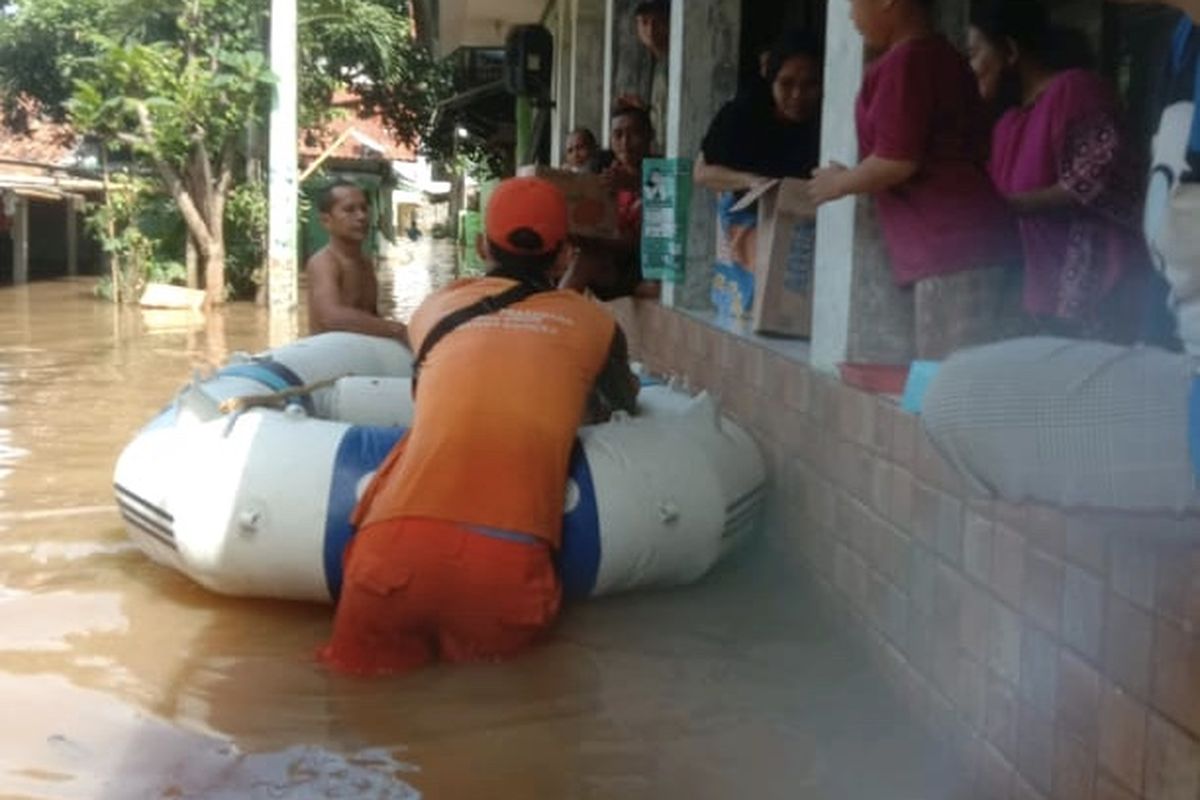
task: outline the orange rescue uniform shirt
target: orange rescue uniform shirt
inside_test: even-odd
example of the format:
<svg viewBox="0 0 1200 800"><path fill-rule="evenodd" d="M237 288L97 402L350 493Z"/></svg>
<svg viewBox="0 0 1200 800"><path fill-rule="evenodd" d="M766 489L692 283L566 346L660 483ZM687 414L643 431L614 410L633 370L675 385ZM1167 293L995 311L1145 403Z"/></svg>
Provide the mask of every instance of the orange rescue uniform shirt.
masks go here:
<svg viewBox="0 0 1200 800"><path fill-rule="evenodd" d="M541 292L496 313L479 316L452 331L433 347L421 369L412 429L386 459L355 511L354 521L360 528L401 517L433 519L536 535L556 547L560 544L564 494L572 449L591 387L606 364L617 324L604 309L572 291ZM449 313L510 288L515 282L504 277L460 280L423 302L408 327L414 353L435 324Z"/></svg>

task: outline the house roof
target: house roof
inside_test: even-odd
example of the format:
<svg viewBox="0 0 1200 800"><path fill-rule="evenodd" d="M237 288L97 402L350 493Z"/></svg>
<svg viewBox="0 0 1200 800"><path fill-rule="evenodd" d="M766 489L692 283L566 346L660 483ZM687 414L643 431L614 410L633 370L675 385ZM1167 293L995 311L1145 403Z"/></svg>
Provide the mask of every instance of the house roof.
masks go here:
<svg viewBox="0 0 1200 800"><path fill-rule="evenodd" d="M18 130L4 122L0 121L0 159L48 165L66 165L72 161L78 138L68 124L52 121L42 113L40 104L30 98L21 98L18 102L19 113L25 120L25 130Z"/></svg>
<svg viewBox="0 0 1200 800"><path fill-rule="evenodd" d="M329 122L322 129L309 129L302 132L299 148L301 162L311 161L322 156L343 159L375 159L387 161L416 161L416 150L395 136L380 116L362 117L358 115L360 99L350 91L341 91L334 95L333 106L343 113ZM330 152L325 152L336 143L335 148Z"/></svg>

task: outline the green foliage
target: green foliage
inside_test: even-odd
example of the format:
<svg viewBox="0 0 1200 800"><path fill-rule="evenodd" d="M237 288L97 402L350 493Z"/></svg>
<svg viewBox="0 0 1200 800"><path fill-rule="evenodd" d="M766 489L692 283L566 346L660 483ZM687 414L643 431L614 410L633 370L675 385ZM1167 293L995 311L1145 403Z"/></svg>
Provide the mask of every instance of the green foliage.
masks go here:
<svg viewBox="0 0 1200 800"><path fill-rule="evenodd" d="M264 279L262 271L266 258L267 244L268 212L267 187L260 183L245 183L234 189L225 208L227 273L230 296L236 298L251 298Z"/></svg>
<svg viewBox="0 0 1200 800"><path fill-rule="evenodd" d="M74 125L81 133L94 135L111 145L120 141L133 147L135 153L185 170L201 146L214 155L240 137L250 121L264 113L271 77L264 55L259 51L233 52L225 50L220 36L208 42L195 42L190 52L170 42L126 43L95 34L96 54L76 61L74 94L68 105Z"/></svg>
<svg viewBox="0 0 1200 800"><path fill-rule="evenodd" d="M157 30L160 38L120 39L95 31L86 37L94 53L74 60L74 93L67 106L76 130L99 139L110 150L119 144L149 162L175 203L200 251L218 254L205 262L206 283L214 301L223 302L228 294L230 277L219 253L224 251L223 209L232 186L237 153L251 124L265 116L273 81L254 20L262 20L262 0L157 0L158 8L172 13L173 24Z"/></svg>
<svg viewBox="0 0 1200 800"><path fill-rule="evenodd" d="M176 276L186 226L197 237L220 230L212 216L224 208L228 288L235 297L252 293L264 258L266 205L263 186L237 186L233 172L247 152L247 132L265 125L273 81L266 53L269 0L8 0L0 17L0 91L6 99L10 121L21 114L20 96L36 98L45 113L66 119L110 152L133 156L135 173L153 177L157 189L117 192L108 209L93 213L105 247L128 263L119 281L135 284L150 275ZM431 141L434 109L452 90L451 73L412 37L412 24L399 0L299 0L301 120L312 124L330 117L332 94L351 85L362 98L361 114L383 114L400 138L412 143ZM174 197L170 226L155 207Z"/></svg>
<svg viewBox="0 0 1200 800"><path fill-rule="evenodd" d="M188 274L185 267L187 230L176 204L153 183L143 180L124 180L115 184L108 203L89 209L88 224L107 252L118 259L122 297L137 298L147 282L183 285ZM262 278L261 270L266 254L267 210L266 186L249 183L238 186L231 194L225 209L228 295L234 299L252 299ZM96 292L107 299L112 299L111 279L104 277ZM107 233L110 220L116 232L112 238Z"/></svg>
<svg viewBox="0 0 1200 800"><path fill-rule="evenodd" d="M174 204L155 191L154 184L140 179L124 179L113 183L106 203L88 208L87 223L100 242L103 250L119 265L117 276L121 297L126 298L138 297L147 282L181 283L186 277L186 267L178 260L182 257L185 230ZM112 300L114 296L111 278L105 277L97 288L97 294Z"/></svg>
<svg viewBox="0 0 1200 800"><path fill-rule="evenodd" d="M179 114L186 119L205 109L228 122L228 111L244 108L246 86L260 81L264 73L269 0L15 0L0 18L0 87L10 107L22 93L37 98L51 115L64 118L79 78L100 92L81 99L98 112L105 96L114 100L104 115L121 110L120 95L184 102ZM414 38L411 21L397 0L299 0L299 75L302 122L313 125L329 117L332 94L352 84L363 97L363 114L383 113L404 141L427 141L436 105L453 91L451 72ZM260 85L253 111L264 115L269 96ZM133 78L149 78L144 91L140 90Z"/></svg>
<svg viewBox="0 0 1200 800"><path fill-rule="evenodd" d="M361 112L365 117L379 113L387 120L398 137L412 145L428 141L437 104L453 92L452 74L447 67L414 38L412 23L396 0L300 0L299 44L301 53L300 88L304 115L309 124L318 122L326 115L332 93L351 85L362 99Z"/></svg>

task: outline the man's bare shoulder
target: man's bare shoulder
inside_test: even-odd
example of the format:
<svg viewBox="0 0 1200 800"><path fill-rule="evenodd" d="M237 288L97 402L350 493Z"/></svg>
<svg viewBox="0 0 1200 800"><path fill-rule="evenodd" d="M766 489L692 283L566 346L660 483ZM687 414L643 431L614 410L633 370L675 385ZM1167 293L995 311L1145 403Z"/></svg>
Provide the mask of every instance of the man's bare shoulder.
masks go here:
<svg viewBox="0 0 1200 800"><path fill-rule="evenodd" d="M328 246L325 246L309 257L305 264L305 269L310 272L319 271L338 270L339 266L339 261Z"/></svg>

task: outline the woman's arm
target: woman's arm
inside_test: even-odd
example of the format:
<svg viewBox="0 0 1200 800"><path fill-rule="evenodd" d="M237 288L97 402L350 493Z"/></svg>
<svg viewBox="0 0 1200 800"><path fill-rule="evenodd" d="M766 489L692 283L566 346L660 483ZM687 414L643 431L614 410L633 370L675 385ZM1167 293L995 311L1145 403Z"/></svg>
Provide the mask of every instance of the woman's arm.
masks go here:
<svg viewBox="0 0 1200 800"><path fill-rule="evenodd" d="M769 179L755 174L734 169L717 164L709 164L701 152L696 161L693 176L695 182L716 192L745 190Z"/></svg>
<svg viewBox="0 0 1200 800"><path fill-rule="evenodd" d="M916 174L920 166L918 162L887 159L872 155L852 169L836 162L827 167L815 169L809 187L810 196L814 203L820 204L836 200L849 195L878 193L904 183Z"/></svg>

